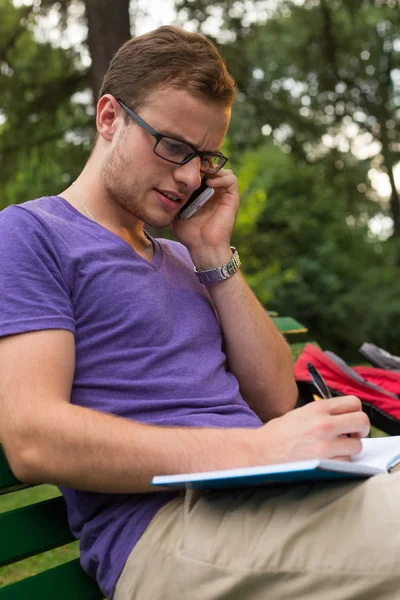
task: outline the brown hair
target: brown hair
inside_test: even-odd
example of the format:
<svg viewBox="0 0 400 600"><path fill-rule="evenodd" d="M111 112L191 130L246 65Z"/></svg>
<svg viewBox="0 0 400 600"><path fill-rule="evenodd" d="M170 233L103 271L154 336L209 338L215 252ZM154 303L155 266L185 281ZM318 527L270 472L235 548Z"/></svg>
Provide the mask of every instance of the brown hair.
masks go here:
<svg viewBox="0 0 400 600"><path fill-rule="evenodd" d="M213 43L201 34L189 32L174 26L162 26L150 32L130 40L119 49L111 61L100 90L100 97L108 93L125 102L133 111L142 107L150 93L157 87L173 87L186 90L194 94L200 94L227 107L231 107L235 98L235 84L220 53Z"/></svg>

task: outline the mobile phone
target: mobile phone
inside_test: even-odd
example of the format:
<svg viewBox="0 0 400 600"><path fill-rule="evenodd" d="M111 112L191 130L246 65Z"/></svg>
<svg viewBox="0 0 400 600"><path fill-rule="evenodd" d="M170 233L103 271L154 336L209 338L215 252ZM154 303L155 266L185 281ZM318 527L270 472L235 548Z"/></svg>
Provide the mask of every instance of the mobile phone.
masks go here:
<svg viewBox="0 0 400 600"><path fill-rule="evenodd" d="M178 213L179 218L183 220L187 220L200 209L203 205L214 193L214 189L206 185L206 178L204 178L202 183L200 187L193 193L189 199L181 209Z"/></svg>

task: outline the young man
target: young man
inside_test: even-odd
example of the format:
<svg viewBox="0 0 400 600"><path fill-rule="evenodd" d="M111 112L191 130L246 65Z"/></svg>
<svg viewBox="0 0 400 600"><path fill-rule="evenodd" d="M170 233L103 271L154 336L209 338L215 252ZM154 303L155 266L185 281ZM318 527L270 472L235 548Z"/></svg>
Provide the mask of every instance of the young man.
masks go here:
<svg viewBox="0 0 400 600"><path fill-rule="evenodd" d="M97 108L97 139L91 157L77 180L64 192L8 208L0 214L0 437L14 472L21 480L59 484L66 499L71 529L80 540L82 565L98 582L107 597L117 600L170 599L347 598L368 597L367 589L374 589L374 598L392 597L387 590L399 582L400 539L396 531L389 537L389 516L399 504L399 480L395 475L361 484L275 488L240 493L185 495L154 491L149 482L153 475L253 465L318 457L348 457L361 450L360 438L368 433L369 423L356 397L343 397L294 410L296 392L289 349L241 276L237 254L229 245L239 203L237 181L221 152L234 98L234 85L218 52L206 38L171 27L163 27L126 43L116 54L105 77ZM179 221L177 213L204 179L216 189L213 198L189 221ZM179 243L152 239L142 230L145 223L158 227L170 225ZM230 263L229 276L221 267Z"/></svg>

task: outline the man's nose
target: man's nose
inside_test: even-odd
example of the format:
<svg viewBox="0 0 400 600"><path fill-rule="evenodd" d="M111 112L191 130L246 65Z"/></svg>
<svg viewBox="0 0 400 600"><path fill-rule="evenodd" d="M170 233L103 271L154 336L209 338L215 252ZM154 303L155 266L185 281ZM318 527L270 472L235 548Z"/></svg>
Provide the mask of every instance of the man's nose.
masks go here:
<svg viewBox="0 0 400 600"><path fill-rule="evenodd" d="M192 192L197 189L201 185L202 175L200 171L200 157L196 157L185 164L177 166L174 174L177 181L185 184L188 189Z"/></svg>

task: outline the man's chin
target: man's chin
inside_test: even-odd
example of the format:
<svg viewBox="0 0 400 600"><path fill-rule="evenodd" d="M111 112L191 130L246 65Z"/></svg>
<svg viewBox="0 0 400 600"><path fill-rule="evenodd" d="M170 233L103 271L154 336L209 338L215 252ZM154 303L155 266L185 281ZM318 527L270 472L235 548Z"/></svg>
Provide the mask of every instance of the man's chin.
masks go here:
<svg viewBox="0 0 400 600"><path fill-rule="evenodd" d="M157 217L159 218L153 217L155 218L147 218L145 221L145 229L149 231L149 228L151 228L159 231L164 229L169 228L173 220L173 218L169 217L170 218L164 217L165 218Z"/></svg>

